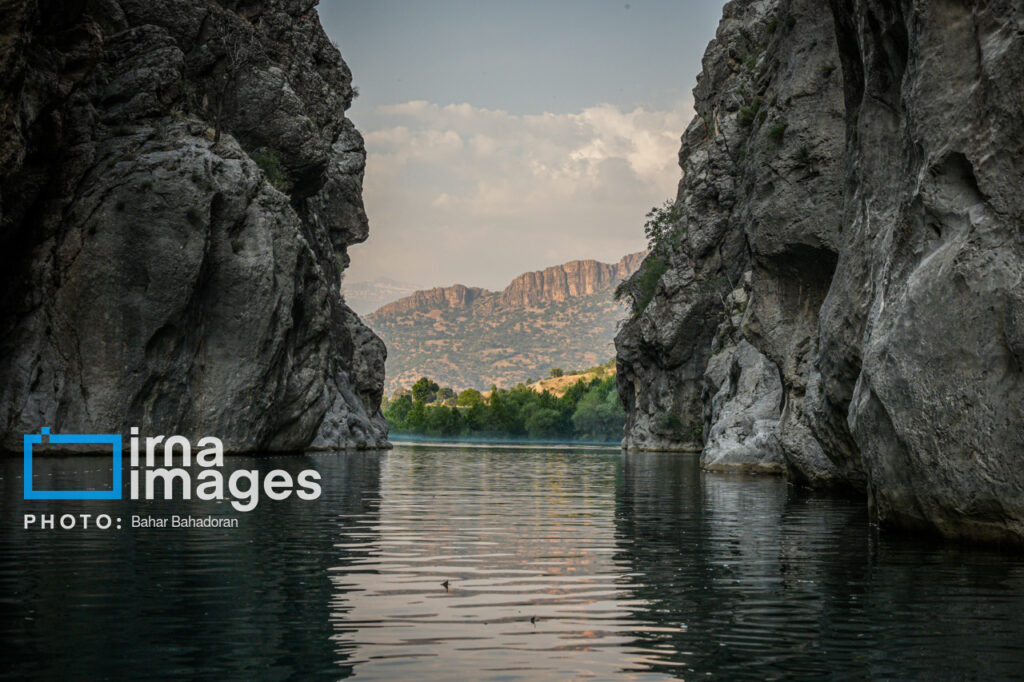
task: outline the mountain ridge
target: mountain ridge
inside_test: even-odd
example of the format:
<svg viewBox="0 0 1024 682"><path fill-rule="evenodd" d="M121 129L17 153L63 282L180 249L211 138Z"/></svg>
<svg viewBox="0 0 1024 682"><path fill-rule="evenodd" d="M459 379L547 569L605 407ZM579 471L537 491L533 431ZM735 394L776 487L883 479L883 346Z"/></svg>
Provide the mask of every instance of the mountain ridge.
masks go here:
<svg viewBox="0 0 1024 682"><path fill-rule="evenodd" d="M482 296L496 293L479 287L471 287L461 284L455 284L447 287L438 287L416 291L409 295L382 306L370 315L380 315L384 316L409 312L420 309L428 309L432 306L444 305L449 308L455 308L466 307Z"/></svg>
<svg viewBox="0 0 1024 682"><path fill-rule="evenodd" d="M635 272L643 261L646 252L637 252L624 256L615 263L606 263L591 259L579 259L518 275L501 292L457 283L449 286L418 290L409 295L383 305L370 315L376 316L410 311L424 306L439 305L443 300L451 308L466 307L482 297L497 295L502 304L510 306L535 304L591 295L607 288Z"/></svg>
<svg viewBox="0 0 1024 682"><path fill-rule="evenodd" d="M641 252L626 255L614 264L590 259L579 259L516 276L501 292L458 284L419 291L385 305L365 319L382 336L389 350L386 387L391 392L412 384L422 375L457 388L488 388L493 384L508 388L528 378L546 375L553 366L584 367L600 364L613 354L612 338L625 309L613 300L615 284L634 273L646 254Z"/></svg>

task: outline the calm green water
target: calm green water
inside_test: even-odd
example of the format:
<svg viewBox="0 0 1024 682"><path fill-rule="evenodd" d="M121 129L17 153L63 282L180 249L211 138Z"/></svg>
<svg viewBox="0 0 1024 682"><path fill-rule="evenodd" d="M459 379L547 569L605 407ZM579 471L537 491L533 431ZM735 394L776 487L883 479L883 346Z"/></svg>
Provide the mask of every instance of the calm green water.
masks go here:
<svg viewBox="0 0 1024 682"><path fill-rule="evenodd" d="M518 680L589 678L836 678L997 679L1024 675L1024 558L933 545L907 538L879 540L869 528L863 504L838 498L800 494L776 479L701 473L692 457L603 450L399 447L390 453L228 459L228 468L318 469L326 480L320 500L265 502L246 515L212 502L23 502L20 458L1 464L0 596L3 674L12 679L194 678L247 679ZM22 530L22 514L43 511L165 515L189 513L239 517L237 529ZM62 485L109 480L109 459L41 459Z"/></svg>

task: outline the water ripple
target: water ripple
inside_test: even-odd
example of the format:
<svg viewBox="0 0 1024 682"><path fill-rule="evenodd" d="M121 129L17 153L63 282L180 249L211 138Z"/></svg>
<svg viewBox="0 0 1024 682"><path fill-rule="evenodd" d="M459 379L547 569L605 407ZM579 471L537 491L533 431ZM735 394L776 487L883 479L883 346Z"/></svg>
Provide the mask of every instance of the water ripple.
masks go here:
<svg viewBox="0 0 1024 682"><path fill-rule="evenodd" d="M264 470L317 468L324 477L324 496L314 504L289 499L241 516L228 505L192 502L51 503L57 511L100 512L239 516L241 528L28 534L17 525L28 504L20 499L20 459L3 462L4 525L0 537L0 604L10 616L0 624L10 679L155 677L242 679L488 679L501 680L718 677L728 679L1015 678L1024 670L1024 561L1016 557L953 548L912 539L878 540L858 501L799 493L777 479L703 474L692 457L599 450L402 446L389 453L229 459L229 465ZM65 480L104 481L111 471L89 459L46 463Z"/></svg>

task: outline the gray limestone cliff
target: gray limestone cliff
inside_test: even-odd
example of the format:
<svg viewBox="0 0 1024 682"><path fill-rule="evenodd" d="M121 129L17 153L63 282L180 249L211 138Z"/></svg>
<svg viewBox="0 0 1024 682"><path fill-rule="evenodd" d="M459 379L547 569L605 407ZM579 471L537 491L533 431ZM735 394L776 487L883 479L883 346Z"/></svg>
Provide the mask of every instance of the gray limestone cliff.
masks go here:
<svg viewBox="0 0 1024 682"><path fill-rule="evenodd" d="M49 425L58 432L123 432L136 425L145 433L220 437L230 452L378 446L386 443L386 425L379 412L386 349L343 302L338 289L351 244L366 240L368 225L360 194L365 156L361 137L344 114L352 100L351 73L320 26L314 0L88 0L0 0L0 253L3 288L0 303L0 439L5 449L19 450L21 435Z"/></svg>
<svg viewBox="0 0 1024 682"><path fill-rule="evenodd" d="M797 476L813 480L832 479L835 469L807 433L804 370L813 349L817 308L824 297L838 249L843 133L842 84L831 16L814 1L733 2L726 5L719 31L707 50L695 92L696 115L685 133L679 159L683 172L676 201L683 238L665 259L669 262L646 308L624 326L617 339L620 387L628 415L626 446L654 449L702 449L710 423L703 423L709 384L718 385L707 369L721 364L720 353L732 357L739 337L748 339L758 353L739 356L760 366L773 365L783 388L774 415L772 447L790 454L785 461ZM730 300L742 300L741 309L733 309Z"/></svg>
<svg viewBox="0 0 1024 682"><path fill-rule="evenodd" d="M948 537L1020 544L1024 539L1024 286L1024 99L1024 11L1018 2L956 3L922 0L833 0L828 7L809 0L735 0L725 6L718 33L706 52L695 95L697 115L684 135L680 158L683 174L675 204L679 239L659 262L652 255L643 267L658 276L649 302L625 324L617 339L620 390L628 412L626 447L703 451L707 468L772 470L763 462L778 462L795 481L862 492L880 525L936 531Z"/></svg>

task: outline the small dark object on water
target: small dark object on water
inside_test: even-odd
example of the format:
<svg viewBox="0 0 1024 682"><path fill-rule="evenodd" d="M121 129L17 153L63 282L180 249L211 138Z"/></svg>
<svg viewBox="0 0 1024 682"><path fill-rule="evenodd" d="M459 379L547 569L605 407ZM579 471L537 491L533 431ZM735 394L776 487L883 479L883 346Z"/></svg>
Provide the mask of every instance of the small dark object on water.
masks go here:
<svg viewBox="0 0 1024 682"><path fill-rule="evenodd" d="M441 583L442 585L445 589L447 592L449 589L449 580L446 579L446 580Z"/></svg>

